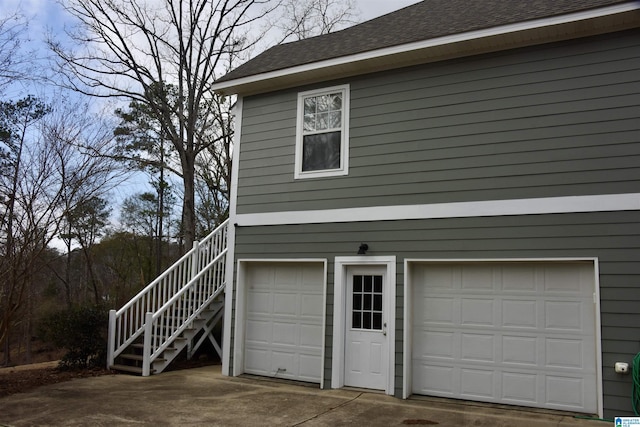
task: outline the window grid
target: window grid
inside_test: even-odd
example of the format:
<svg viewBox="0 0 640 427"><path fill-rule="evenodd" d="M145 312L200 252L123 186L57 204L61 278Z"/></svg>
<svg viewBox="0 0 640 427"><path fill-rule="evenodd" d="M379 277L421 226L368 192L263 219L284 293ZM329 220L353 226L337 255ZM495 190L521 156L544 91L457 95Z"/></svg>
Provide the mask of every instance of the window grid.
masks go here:
<svg viewBox="0 0 640 427"><path fill-rule="evenodd" d="M342 129L342 92L337 92L324 95L311 96L304 98L304 135L327 132L336 130L338 131Z"/></svg>
<svg viewBox="0 0 640 427"><path fill-rule="evenodd" d="M352 328L364 330L383 330L382 313L382 302L383 298L382 275L353 275L352 305Z"/></svg>

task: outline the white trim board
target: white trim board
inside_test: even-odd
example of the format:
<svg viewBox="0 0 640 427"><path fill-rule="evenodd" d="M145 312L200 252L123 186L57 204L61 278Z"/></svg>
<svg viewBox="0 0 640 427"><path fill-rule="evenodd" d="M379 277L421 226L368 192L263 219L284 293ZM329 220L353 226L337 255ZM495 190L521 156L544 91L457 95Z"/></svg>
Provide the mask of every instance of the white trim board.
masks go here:
<svg viewBox="0 0 640 427"><path fill-rule="evenodd" d="M284 77L320 70L326 68L337 67L356 62L368 61L395 55L475 40L486 39L497 36L590 20L638 10L640 6L636 0L625 3L561 15L537 19L455 34L368 51L287 68L215 83L211 86L213 91L223 93L239 93L242 86Z"/></svg>
<svg viewBox="0 0 640 427"><path fill-rule="evenodd" d="M238 181L239 165L239 161L232 161L232 177L229 208L229 217L230 219L227 232L227 251L225 269L225 307L233 307L234 283L235 233L235 227L231 226L235 221ZM230 376L234 374L229 370L231 341L232 309L224 310L223 333L223 352L221 372L224 375ZM241 135L243 107L243 97L238 96L231 113L235 116L235 127L236 131L233 138L234 155L240 152Z"/></svg>
<svg viewBox="0 0 640 427"><path fill-rule="evenodd" d="M355 222L395 220L458 218L550 214L623 211L640 210L640 193L621 194L574 196L522 199L480 201L409 205L382 206L336 209L239 214L232 217L232 224L238 226L284 225L297 224Z"/></svg>

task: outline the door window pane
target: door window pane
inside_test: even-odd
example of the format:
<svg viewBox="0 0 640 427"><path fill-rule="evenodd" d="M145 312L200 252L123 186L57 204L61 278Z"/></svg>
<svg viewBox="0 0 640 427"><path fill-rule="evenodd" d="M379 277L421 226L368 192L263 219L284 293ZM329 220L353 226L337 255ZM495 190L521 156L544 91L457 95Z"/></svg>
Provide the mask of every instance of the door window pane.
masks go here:
<svg viewBox="0 0 640 427"><path fill-rule="evenodd" d="M358 311L354 311L352 317L352 328L357 329L358 329L362 328L362 324L361 320L362 316L362 312Z"/></svg>
<svg viewBox="0 0 640 427"><path fill-rule="evenodd" d="M352 285L352 328L366 330L382 330L383 322L383 296L382 275L354 275Z"/></svg>

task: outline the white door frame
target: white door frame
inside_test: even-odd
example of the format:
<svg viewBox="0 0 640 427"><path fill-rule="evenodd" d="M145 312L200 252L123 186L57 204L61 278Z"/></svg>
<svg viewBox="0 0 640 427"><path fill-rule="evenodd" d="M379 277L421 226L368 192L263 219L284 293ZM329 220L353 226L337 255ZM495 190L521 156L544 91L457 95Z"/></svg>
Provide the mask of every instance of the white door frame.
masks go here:
<svg viewBox="0 0 640 427"><path fill-rule="evenodd" d="M235 330L233 356L233 376L237 376L244 373L244 349L246 329L246 276L247 268L253 263L284 263L288 264L303 263L315 263L323 266L323 289L322 332L321 355L320 378L320 388L324 388L324 374L326 323L327 278L327 260L315 258L308 259L238 259L237 264L236 300L235 309Z"/></svg>
<svg viewBox="0 0 640 427"><path fill-rule="evenodd" d="M500 258L496 259L404 259L404 313L403 378L403 399L407 399L411 395L412 383L412 360L412 300L413 278L411 274L411 264L446 263L482 262L491 263L526 262L534 263L573 262L587 262L593 264L594 274L594 288L593 292L595 316L596 376L598 416L603 417L602 357L601 336L599 266L597 258Z"/></svg>
<svg viewBox="0 0 640 427"><path fill-rule="evenodd" d="M347 300L346 287L347 268L353 266L385 266L388 282L388 296L385 300L384 312L386 312L388 348L388 376L385 391L388 395L394 395L395 373L395 338L396 260L396 256L354 256L350 257L336 257L334 267L334 305L333 328L332 373L331 388L344 388L345 351Z"/></svg>

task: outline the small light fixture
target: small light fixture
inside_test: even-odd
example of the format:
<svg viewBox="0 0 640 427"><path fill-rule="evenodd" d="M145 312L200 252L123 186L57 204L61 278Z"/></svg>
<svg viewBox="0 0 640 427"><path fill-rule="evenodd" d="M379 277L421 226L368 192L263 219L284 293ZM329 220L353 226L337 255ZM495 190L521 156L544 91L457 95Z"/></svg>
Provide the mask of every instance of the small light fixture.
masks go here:
<svg viewBox="0 0 640 427"><path fill-rule="evenodd" d="M369 249L369 248L368 244L364 243L361 243L359 247L359 249L357 253L359 255L365 255L367 250Z"/></svg>

